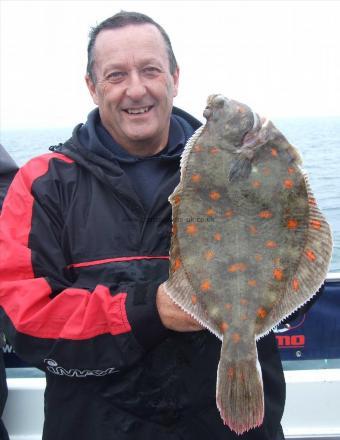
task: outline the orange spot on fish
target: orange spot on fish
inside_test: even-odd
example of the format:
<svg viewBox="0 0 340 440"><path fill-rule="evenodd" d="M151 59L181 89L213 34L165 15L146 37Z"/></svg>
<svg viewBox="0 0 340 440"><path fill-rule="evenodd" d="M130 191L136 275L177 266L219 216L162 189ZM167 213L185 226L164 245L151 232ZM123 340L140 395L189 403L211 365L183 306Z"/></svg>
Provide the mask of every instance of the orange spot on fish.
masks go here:
<svg viewBox="0 0 340 440"><path fill-rule="evenodd" d="M240 334L235 332L235 334L234 332L231 336L231 340L232 338L233 343L238 344L241 339L241 338Z"/></svg>
<svg viewBox="0 0 340 440"><path fill-rule="evenodd" d="M221 197L220 193L216 191L211 191L213 192L210 192L209 196L212 200L216 201L220 199Z"/></svg>
<svg viewBox="0 0 340 440"><path fill-rule="evenodd" d="M269 219L273 217L273 215L271 211L267 210L264 210L262 211L257 215L261 218L264 219Z"/></svg>
<svg viewBox="0 0 340 440"><path fill-rule="evenodd" d="M294 174L295 173L295 169L292 167L288 167L287 171L289 175L290 174Z"/></svg>
<svg viewBox="0 0 340 440"><path fill-rule="evenodd" d="M234 214L233 210L229 209L230 210L225 211L224 216L229 219L231 219L232 218Z"/></svg>
<svg viewBox="0 0 340 440"><path fill-rule="evenodd" d="M257 189L261 187L261 182L258 180L253 180L251 184L253 188Z"/></svg>
<svg viewBox="0 0 340 440"><path fill-rule="evenodd" d="M234 375L235 375L235 371L233 367L229 367L227 370L227 378L229 379L233 379Z"/></svg>
<svg viewBox="0 0 340 440"><path fill-rule="evenodd" d="M189 235L195 235L197 233L198 229L197 225L193 223L192 223L188 225L187 224L186 231Z"/></svg>
<svg viewBox="0 0 340 440"><path fill-rule="evenodd" d="M210 152L210 154L214 155L218 154L220 150L218 150L220 149L216 147L212 147L209 152Z"/></svg>
<svg viewBox="0 0 340 440"><path fill-rule="evenodd" d="M245 377L244 372L239 370L237 373L238 373L238 377L240 381L244 383L245 381Z"/></svg>
<svg viewBox="0 0 340 440"><path fill-rule="evenodd" d="M252 279L248 280L248 285L251 287L256 287L257 283L257 280L255 279Z"/></svg>
<svg viewBox="0 0 340 440"><path fill-rule="evenodd" d="M223 333L229 329L229 324L227 322L223 321L220 325L220 329Z"/></svg>
<svg viewBox="0 0 340 440"><path fill-rule="evenodd" d="M173 269L174 271L178 270L181 266L181 260L178 258L176 258L173 265Z"/></svg>
<svg viewBox="0 0 340 440"><path fill-rule="evenodd" d="M209 208L206 212L207 215L210 216L214 216L216 214L215 210L214 210L211 208Z"/></svg>
<svg viewBox="0 0 340 440"><path fill-rule="evenodd" d="M267 310L263 307L259 307L256 312L258 317L262 319L264 319L267 315L268 314Z"/></svg>
<svg viewBox="0 0 340 440"><path fill-rule="evenodd" d="M202 291L207 291L211 289L211 284L210 280L203 280L200 287Z"/></svg>
<svg viewBox="0 0 340 440"><path fill-rule="evenodd" d="M192 182L197 183L199 183L201 181L202 177L200 174L193 174L191 177Z"/></svg>
<svg viewBox="0 0 340 440"><path fill-rule="evenodd" d="M295 292L297 292L299 289L300 288L298 279L296 278L295 277L292 281L292 287Z"/></svg>
<svg viewBox="0 0 340 440"><path fill-rule="evenodd" d="M271 154L273 157L277 157L278 155L278 151L274 148L271 149Z"/></svg>
<svg viewBox="0 0 340 440"><path fill-rule="evenodd" d="M237 105L236 109L238 113L244 114L246 110L244 107L238 106Z"/></svg>
<svg viewBox="0 0 340 440"><path fill-rule="evenodd" d="M247 305L249 302L247 299L243 298L240 299L240 304L243 305Z"/></svg>
<svg viewBox="0 0 340 440"><path fill-rule="evenodd" d="M230 303L225 303L225 305L224 306L227 311L231 311L232 309L232 304Z"/></svg>
<svg viewBox="0 0 340 440"><path fill-rule="evenodd" d="M275 280L280 281L283 279L283 271L281 269L277 268L276 267L273 271L273 276Z"/></svg>
<svg viewBox="0 0 340 440"><path fill-rule="evenodd" d="M177 205L180 203L181 199L182 198L178 195L177 194L174 198L174 204Z"/></svg>
<svg viewBox="0 0 340 440"><path fill-rule="evenodd" d="M255 235L257 235L258 231L256 227L257 226L251 225L250 225L248 229L250 233L250 234Z"/></svg>
<svg viewBox="0 0 340 440"><path fill-rule="evenodd" d="M258 262L262 261L263 258L261 254L255 254L254 259L255 257L256 262Z"/></svg>
<svg viewBox="0 0 340 440"><path fill-rule="evenodd" d="M311 220L310 223L310 225L312 228L317 230L321 228L321 222L317 220Z"/></svg>
<svg viewBox="0 0 340 440"><path fill-rule="evenodd" d="M295 219L288 219L287 222L287 228L293 230L297 228L298 226L298 221Z"/></svg>
<svg viewBox="0 0 340 440"><path fill-rule="evenodd" d="M202 151L203 151L202 147L198 144L194 146L193 149L194 152L198 153Z"/></svg>
<svg viewBox="0 0 340 440"><path fill-rule="evenodd" d="M196 305L197 301L197 296L196 295L192 295L191 297L191 301L193 305Z"/></svg>
<svg viewBox="0 0 340 440"><path fill-rule="evenodd" d="M285 179L283 183L284 188L288 189L292 189L294 185L294 182L290 179Z"/></svg>
<svg viewBox="0 0 340 440"><path fill-rule="evenodd" d="M175 235L177 234L178 229L177 225L173 224L172 227L172 234Z"/></svg>
<svg viewBox="0 0 340 440"><path fill-rule="evenodd" d="M247 268L247 266L242 262L238 263L235 263L229 266L228 267L228 272L234 273L235 272L244 272Z"/></svg>
<svg viewBox="0 0 340 440"><path fill-rule="evenodd" d="M312 262L316 261L317 258L315 254L312 250L308 249L305 252L306 257Z"/></svg>
<svg viewBox="0 0 340 440"><path fill-rule="evenodd" d="M274 249L278 247L278 246L276 242L272 240L268 240L265 245L266 247L266 248L270 249Z"/></svg>
<svg viewBox="0 0 340 440"><path fill-rule="evenodd" d="M215 233L214 238L216 241L221 241L222 237L223 236L219 233Z"/></svg>
<svg viewBox="0 0 340 440"><path fill-rule="evenodd" d="M207 261L209 261L213 259L215 255L215 253L211 250L209 250L205 252L204 257Z"/></svg>
<svg viewBox="0 0 340 440"><path fill-rule="evenodd" d="M266 167L265 166L262 170L263 175L265 176L269 176L271 173L271 172L270 168Z"/></svg>

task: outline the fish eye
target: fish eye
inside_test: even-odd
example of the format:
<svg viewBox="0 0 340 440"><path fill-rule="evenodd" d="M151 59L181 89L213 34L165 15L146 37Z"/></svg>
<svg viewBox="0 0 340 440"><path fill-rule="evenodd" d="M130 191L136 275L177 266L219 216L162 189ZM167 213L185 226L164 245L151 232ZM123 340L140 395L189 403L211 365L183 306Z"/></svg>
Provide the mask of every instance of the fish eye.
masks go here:
<svg viewBox="0 0 340 440"><path fill-rule="evenodd" d="M223 108L226 100L224 97L225 96L220 95L216 95L216 97L214 99L214 104L219 107Z"/></svg>

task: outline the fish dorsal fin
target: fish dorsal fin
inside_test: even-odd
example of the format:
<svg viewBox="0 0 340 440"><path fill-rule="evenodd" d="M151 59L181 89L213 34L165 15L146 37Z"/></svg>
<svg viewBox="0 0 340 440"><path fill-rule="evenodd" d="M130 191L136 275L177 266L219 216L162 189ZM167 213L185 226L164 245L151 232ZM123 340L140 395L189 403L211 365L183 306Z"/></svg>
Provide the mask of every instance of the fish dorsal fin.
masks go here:
<svg viewBox="0 0 340 440"><path fill-rule="evenodd" d="M180 162L180 181L179 183L172 193L169 198L170 203L175 204L175 198L181 190L183 182L183 178L185 173L189 157L192 149L195 145L198 139L201 135L204 129L205 129L205 124L197 129L187 142L183 151Z"/></svg>

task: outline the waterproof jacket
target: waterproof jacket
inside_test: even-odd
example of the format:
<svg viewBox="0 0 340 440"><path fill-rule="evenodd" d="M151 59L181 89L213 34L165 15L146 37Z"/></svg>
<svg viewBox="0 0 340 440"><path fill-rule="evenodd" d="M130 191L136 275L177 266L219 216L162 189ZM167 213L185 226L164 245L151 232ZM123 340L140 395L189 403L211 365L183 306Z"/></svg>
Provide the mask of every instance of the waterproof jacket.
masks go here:
<svg viewBox="0 0 340 440"><path fill-rule="evenodd" d="M90 145L81 145L79 135L81 127L77 126L71 139L50 153L31 160L17 174L5 201L1 223L0 303L7 336L20 357L46 371L44 440L158 440L249 439L274 440L279 429L285 398L284 378L274 336L271 332L257 344L263 377L265 397L265 418L262 426L239 437L224 426L217 409L215 400L217 364L219 359L220 341L207 331L184 333L170 331L164 328L158 315L155 300L157 286L168 278L168 260L171 231L171 207L167 199L179 181L179 153L168 159L169 175L155 191L152 206L146 211L126 175L114 159L98 155ZM186 120L194 131L200 123L183 111L174 108L173 112Z"/></svg>

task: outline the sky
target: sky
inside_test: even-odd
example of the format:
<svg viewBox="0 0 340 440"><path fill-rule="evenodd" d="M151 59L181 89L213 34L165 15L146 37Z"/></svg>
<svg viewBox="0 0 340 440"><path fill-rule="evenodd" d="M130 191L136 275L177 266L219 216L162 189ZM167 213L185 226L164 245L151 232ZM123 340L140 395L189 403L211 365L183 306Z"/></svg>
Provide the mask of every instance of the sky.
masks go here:
<svg viewBox="0 0 340 440"><path fill-rule="evenodd" d="M179 94L173 103L201 119L207 97L214 93L220 93L249 105L257 112L268 117L328 116L340 114L340 1L285 0L249 1L196 1L192 0L152 1L108 0L104 1L80 0L0 0L0 129L71 127L84 120L94 106L84 81L88 35L90 28L122 9L143 12L159 22L169 34L181 72Z"/></svg>

